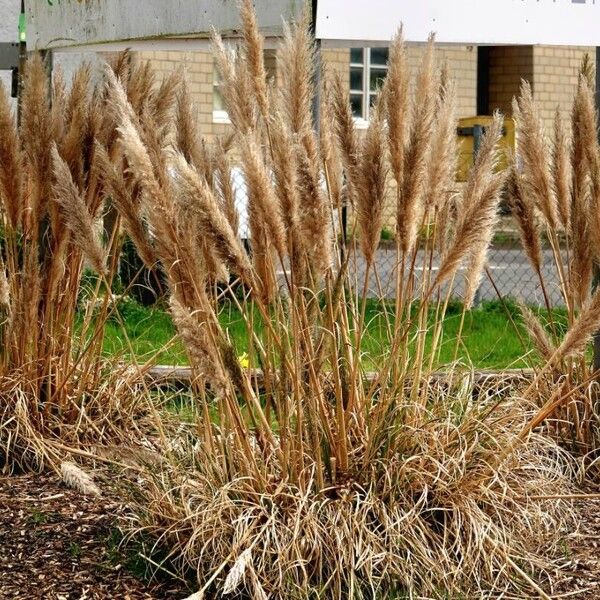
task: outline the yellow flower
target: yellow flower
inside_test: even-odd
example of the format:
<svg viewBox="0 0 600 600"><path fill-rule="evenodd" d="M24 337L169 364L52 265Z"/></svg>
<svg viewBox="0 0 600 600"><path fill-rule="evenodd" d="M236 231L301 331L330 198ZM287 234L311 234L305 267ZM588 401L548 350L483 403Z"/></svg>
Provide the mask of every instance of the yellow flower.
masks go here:
<svg viewBox="0 0 600 600"><path fill-rule="evenodd" d="M244 352L242 355L238 356L238 360L242 368L248 368L249 366L249 359L247 353Z"/></svg>

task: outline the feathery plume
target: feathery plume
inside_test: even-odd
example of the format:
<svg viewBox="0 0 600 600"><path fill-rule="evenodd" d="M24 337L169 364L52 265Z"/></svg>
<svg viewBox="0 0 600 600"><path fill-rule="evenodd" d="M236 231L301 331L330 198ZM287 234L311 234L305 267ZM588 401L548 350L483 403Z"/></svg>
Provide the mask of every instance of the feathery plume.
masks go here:
<svg viewBox="0 0 600 600"><path fill-rule="evenodd" d="M429 211L442 208L451 195L455 180L457 157L458 156L456 138L456 87L454 82L444 75L445 84L441 85L436 108L436 118L432 135L431 152L428 158L428 177L427 188L425 193L426 207Z"/></svg>
<svg viewBox="0 0 600 600"><path fill-rule="evenodd" d="M36 179L37 191L37 197L32 199L35 203L39 202L42 208L47 200L47 174L49 170L50 158L48 151L52 144L52 126L48 92L48 82L46 68L39 54L35 53L27 60L23 83L23 93L21 105L20 138L21 138L24 152L32 166L32 174Z"/></svg>
<svg viewBox="0 0 600 600"><path fill-rule="evenodd" d="M175 115L175 124L176 146L183 155L187 161L200 171L204 169L206 156L202 149L198 131L194 115L194 110L191 97L185 79L184 79L177 95Z"/></svg>
<svg viewBox="0 0 600 600"><path fill-rule="evenodd" d="M240 10L245 47L246 65L249 71L252 84L252 88L261 116L266 120L270 119L269 101L267 87L267 75L264 64L263 45L263 39L259 32L254 9L251 0L242 0Z"/></svg>
<svg viewBox="0 0 600 600"><path fill-rule="evenodd" d="M135 245L141 259L148 268L152 268L156 261L154 250L148 240L147 232L140 213L140 207L136 204L124 178L122 169L118 169L110 159L104 147L96 143L95 161L94 165L100 176L105 192L117 209L123 220L127 233Z"/></svg>
<svg viewBox="0 0 600 600"><path fill-rule="evenodd" d="M449 247L440 265L434 286L439 286L454 275L465 258L469 258L471 267L466 275L472 291L482 266L482 251L485 255L488 241L492 234L497 215L497 209L504 176L494 172L497 162L497 146L502 130L502 116L496 113L492 124L483 136L482 143L464 191L461 207L461 214L457 223L454 241Z"/></svg>
<svg viewBox="0 0 600 600"><path fill-rule="evenodd" d="M559 217L562 225L565 231L569 231L570 221L571 183L572 174L571 172L569 139L566 133L560 112L557 108L555 115L554 124L554 133L552 153L552 165L553 187L557 200Z"/></svg>
<svg viewBox="0 0 600 600"><path fill-rule="evenodd" d="M425 191L427 161L430 148L435 109L434 60L434 37L430 36L428 45L423 57L417 78L413 100L413 111L414 117L412 121L406 150L404 156L402 184L398 191L397 214L397 222L396 227L403 253L407 253L412 250L416 242L417 233L423 213L423 195Z"/></svg>
<svg viewBox="0 0 600 600"><path fill-rule="evenodd" d="M67 486L82 493L87 496L100 496L101 494L100 490L93 480L90 475L85 472L79 467L73 463L68 461L65 461L60 464L61 475L64 482Z"/></svg>
<svg viewBox="0 0 600 600"><path fill-rule="evenodd" d="M151 95L149 99L148 106L153 122L158 129L166 131L169 125L169 119L179 94L180 89L184 79L183 71L181 67L175 70L162 80L160 85Z"/></svg>
<svg viewBox="0 0 600 600"><path fill-rule="evenodd" d="M283 41L278 51L277 60L278 71L281 75L281 105L285 113L286 122L294 134L305 135L312 132L312 117L311 108L314 95L315 51L314 43L309 31L308 7L304 13L302 20L292 26L284 25L284 32Z"/></svg>
<svg viewBox="0 0 600 600"><path fill-rule="evenodd" d="M355 206L359 186L358 179L359 166L358 145L354 122L347 92L338 74L333 79L331 90L331 103L330 107L334 125L334 130L340 155L342 159L346 181L347 198L351 206Z"/></svg>
<svg viewBox="0 0 600 600"><path fill-rule="evenodd" d="M215 157L215 163L217 171L217 177L215 182L215 186L218 196L221 210L226 217L234 233L239 232L240 224L240 216L236 206L236 194L230 162L224 150L220 148Z"/></svg>
<svg viewBox="0 0 600 600"><path fill-rule="evenodd" d="M8 279L6 273L4 262L0 256L0 304L6 308L10 306L10 287Z"/></svg>
<svg viewBox="0 0 600 600"><path fill-rule="evenodd" d="M594 244L591 238L591 224L589 220L589 208L590 144L595 143L596 134L595 127L593 99L587 81L584 77L580 77L571 113L572 129L571 165L573 170L571 192L571 230L572 252L570 268L570 288L576 303L580 306L584 303L589 293L592 279L593 255Z"/></svg>
<svg viewBox="0 0 600 600"><path fill-rule="evenodd" d="M407 65L406 54L402 30L400 29L392 40L389 52L389 63L387 76L385 80L382 92L384 103L384 117L387 121L388 126L387 131L388 143L390 151L390 164L398 189L402 189L404 182L404 159L408 132L410 128L409 124L410 112L409 79L410 73Z"/></svg>
<svg viewBox="0 0 600 600"><path fill-rule="evenodd" d="M69 169L65 161L61 158L54 143L51 150L53 174L54 178L53 191L54 200L60 208L66 225L76 243L98 273L106 274L106 253L101 242L91 215L83 200L79 191L74 183Z"/></svg>
<svg viewBox="0 0 600 600"><path fill-rule="evenodd" d="M66 84L62 68L58 65L53 69L52 78L52 100L51 107L52 137L56 140L61 140L65 134L66 118L65 106L67 105L67 99Z"/></svg>
<svg viewBox="0 0 600 600"><path fill-rule="evenodd" d="M335 142L336 137L335 128L335 119L332 108L331 90L330 85L326 83L322 92L321 115L319 133L319 139L321 159L328 187L329 200L333 211L339 209L342 205L343 166L338 146Z"/></svg>
<svg viewBox="0 0 600 600"><path fill-rule="evenodd" d="M331 266L332 240L331 215L324 192L321 186L319 167L319 162L311 159L305 145L296 144L296 152L297 176L299 191L302 202L298 210L301 235L303 239L303 246L310 258L310 264L315 266L315 274L322 274Z"/></svg>
<svg viewBox="0 0 600 600"><path fill-rule="evenodd" d="M89 125L91 69L89 63L84 63L77 70L73 78L70 91L68 95L65 109L65 134L59 146L61 156L68 166L75 183L82 188L85 184L84 178L85 166L84 162L85 156L82 151L86 146L85 141L88 135Z"/></svg>
<svg viewBox="0 0 600 600"><path fill-rule="evenodd" d="M244 57L225 47L221 37L215 32L213 36L213 44L218 71L221 76L221 83L220 88L227 107L228 115L235 130L243 134L247 133L253 130L256 120L256 107L253 101L252 86L249 73L245 65Z"/></svg>
<svg viewBox="0 0 600 600"><path fill-rule="evenodd" d="M530 84L523 81L521 87L520 97L513 102L513 111L519 132L519 156L522 161L525 175L523 179L524 192L534 198L536 205L543 215L549 228L555 230L558 223L558 215L557 200L551 176L551 159L549 147L544 131L543 123L534 102Z"/></svg>
<svg viewBox="0 0 600 600"><path fill-rule="evenodd" d="M235 591L243 580L245 575L246 570L252 563L251 549L245 549L240 555L234 564L227 576L224 584L222 594L229 594Z"/></svg>
<svg viewBox="0 0 600 600"><path fill-rule="evenodd" d="M256 229L257 219L262 222L267 233L269 241L276 250L281 258L285 256L286 246L285 229L281 214L281 209L273 193L271 182L259 146L252 136L247 136L241 142L242 166L244 171L248 194L248 207L250 226ZM254 231L252 235L254 240Z"/></svg>
<svg viewBox="0 0 600 600"><path fill-rule="evenodd" d="M384 207L386 187L386 171L384 145L383 123L378 109L374 108L362 148L361 155L359 178L359 193L357 197L357 215L361 233L360 244L367 264L372 264L380 239L384 215L383 211Z"/></svg>
<svg viewBox="0 0 600 600"><path fill-rule="evenodd" d="M545 328L530 308L526 306L523 302L519 302L519 309L522 315L524 324L528 334L533 342L538 353L543 360L548 361L553 355L556 349L554 344Z"/></svg>
<svg viewBox="0 0 600 600"><path fill-rule="evenodd" d="M226 387L226 376L216 355L214 343L210 338L208 332L209 326L207 313L198 311L192 312L181 303L175 296L171 295L169 302L170 311L179 335L187 351L193 367L209 382L215 393L220 394Z"/></svg>
<svg viewBox="0 0 600 600"><path fill-rule="evenodd" d="M579 316L567 332L558 348L554 354L553 362L558 362L563 359L580 353L584 351L587 344L600 327L600 288L597 288L590 299L588 299L582 307Z"/></svg>
<svg viewBox="0 0 600 600"><path fill-rule="evenodd" d="M537 272L541 272L542 258L542 254L539 229L534 211L534 207L528 197L523 196L522 189L521 176L517 171L514 161L510 168L507 181L507 197L509 206L512 214L518 226L522 245L532 265Z"/></svg>
<svg viewBox="0 0 600 600"><path fill-rule="evenodd" d="M252 284L251 265L247 255L230 223L221 210L212 192L206 183L179 153L173 153L173 165L180 177L186 192L190 199L194 199L194 208L197 212L202 237L211 241L211 249L226 266L239 274L244 282L250 285Z"/></svg>
<svg viewBox="0 0 600 600"><path fill-rule="evenodd" d="M0 82L0 205L4 207L10 227L15 229L20 225L22 213L22 159L15 118L9 104L9 99L4 85Z"/></svg>

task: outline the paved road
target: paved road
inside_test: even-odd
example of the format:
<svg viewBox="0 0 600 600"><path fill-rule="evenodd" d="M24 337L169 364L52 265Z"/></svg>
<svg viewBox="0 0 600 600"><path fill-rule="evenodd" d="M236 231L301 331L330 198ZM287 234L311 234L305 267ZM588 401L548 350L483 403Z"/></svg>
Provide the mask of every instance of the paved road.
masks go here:
<svg viewBox="0 0 600 600"><path fill-rule="evenodd" d="M516 248L492 248L488 256L488 266L497 287L502 295L521 299L530 304L544 303L538 279L523 252ZM394 287L396 264L396 250L379 249L377 253L377 270L385 297L392 298L395 293ZM544 250L543 276L551 301L555 306L563 303L559 288L559 282L551 250ZM479 296L481 300L490 300L497 299L497 294L485 274L480 285ZM357 276L358 283L362 286L364 281L365 263L361 256L352 262L351 269ZM371 273L369 279L369 295L374 297L379 295L375 274ZM458 277L455 286L457 296L462 295L464 288L462 278ZM416 265L423 265L423 256L421 252L417 259ZM433 269L437 269L440 261L434 260ZM419 273L423 273L423 267L417 267ZM355 263L358 268L358 273L354 269Z"/></svg>

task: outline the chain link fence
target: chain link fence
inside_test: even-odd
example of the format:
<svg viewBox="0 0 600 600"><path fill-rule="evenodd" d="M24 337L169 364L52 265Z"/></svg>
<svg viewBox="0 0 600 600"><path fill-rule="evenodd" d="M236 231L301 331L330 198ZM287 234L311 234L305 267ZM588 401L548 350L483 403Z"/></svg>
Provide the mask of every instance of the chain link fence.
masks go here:
<svg viewBox="0 0 600 600"><path fill-rule="evenodd" d="M497 234L488 252L487 270L482 279L476 298L476 303L495 300L501 297L521 300L530 305L542 305L544 301L539 278L524 252L510 216L504 216L501 220L501 230ZM393 228L391 215L382 232L382 240L376 254L375 265L370 271L367 289L370 297L394 298L396 292L395 288L396 272L398 260L395 242L391 233ZM238 232L248 249L251 245L247 208L247 189L242 170L235 167L232 171L235 194L235 203L239 218ZM543 253L542 273L550 302L555 306L565 304L560 291L559 278L551 248L544 248ZM366 264L358 248L359 244L349 241L344 250L350 254L349 267L350 280L356 282L357 289L363 289L366 269ZM423 252L418 252L415 261L415 285L419 286L419 280L430 266ZM464 288L464 268L461 268L455 282L454 287L457 300L462 297ZM439 259L435 258L431 265L432 272L438 269ZM341 223L335 223L339 240L342 238L340 230Z"/></svg>

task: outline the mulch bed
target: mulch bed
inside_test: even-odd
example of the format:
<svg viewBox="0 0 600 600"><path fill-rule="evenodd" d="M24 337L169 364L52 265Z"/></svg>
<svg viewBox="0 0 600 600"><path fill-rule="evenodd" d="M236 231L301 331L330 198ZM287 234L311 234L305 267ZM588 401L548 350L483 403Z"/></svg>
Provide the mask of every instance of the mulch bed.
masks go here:
<svg viewBox="0 0 600 600"><path fill-rule="evenodd" d="M104 495L100 498L87 498L65 486L55 474L34 475L29 474L17 476L0 476L0 599L15 598L49 600L98 600L112 599L127 600L182 599L191 593L176 584L147 584L127 570L127 557L117 549L116 526L117 519L123 508L98 480Z"/></svg>
<svg viewBox="0 0 600 600"><path fill-rule="evenodd" d="M561 568L560 575L560 582L555 589L556 597L565 597L580 600L600 600L600 499L576 500L574 505L581 519L579 531L566 537L565 558L558 562ZM581 493L600 493L600 487L587 487Z"/></svg>
<svg viewBox="0 0 600 600"><path fill-rule="evenodd" d="M49 600L135 600L184 599L190 592L176 582L147 584L128 570L125 555L120 555L111 539L123 507L111 491L106 479L98 481L103 491L103 498L87 498L65 486L55 474L34 475L0 476L0 599L15 598ZM559 581L553 591L556 597L566 597L581 600L598 600L600 596L600 500L576 500L576 507L582 518L581 531L566 537L564 558L558 561L561 567ZM585 489L588 493L600 491L596 489Z"/></svg>

